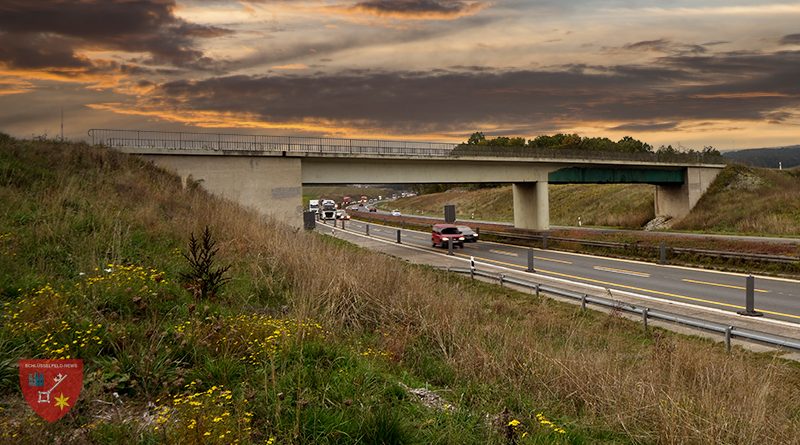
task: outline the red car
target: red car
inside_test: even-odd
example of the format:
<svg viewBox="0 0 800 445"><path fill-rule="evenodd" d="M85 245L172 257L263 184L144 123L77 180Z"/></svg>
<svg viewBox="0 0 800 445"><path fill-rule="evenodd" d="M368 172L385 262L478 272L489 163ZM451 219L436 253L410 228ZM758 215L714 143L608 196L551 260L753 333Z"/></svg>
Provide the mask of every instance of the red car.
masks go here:
<svg viewBox="0 0 800 445"><path fill-rule="evenodd" d="M443 247L447 247L449 241L452 240L453 246L464 247L464 242L465 238L459 230L457 226L450 224L437 224L433 226L431 238L433 247L439 246Z"/></svg>

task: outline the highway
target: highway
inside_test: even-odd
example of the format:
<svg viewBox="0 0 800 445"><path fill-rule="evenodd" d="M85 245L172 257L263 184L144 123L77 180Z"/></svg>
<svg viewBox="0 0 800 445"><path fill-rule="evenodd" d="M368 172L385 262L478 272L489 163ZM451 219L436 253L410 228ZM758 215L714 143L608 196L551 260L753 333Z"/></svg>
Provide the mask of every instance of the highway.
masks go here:
<svg viewBox="0 0 800 445"><path fill-rule="evenodd" d="M709 239L734 240L764 242L780 244L796 244L800 243L800 237L789 237L742 235L685 232L657 230L648 232L642 230L624 229L606 228L586 226L560 226L550 225L551 229L564 229L588 232L599 234L617 233L618 234L632 234L640 236L655 235L660 237L669 236L684 238ZM480 224L488 224L501 226L514 227L513 223L482 220L468 219L459 218L457 223L468 225L475 223ZM442 216L438 217L429 216L410 213L404 214L402 216L438 221L442 221ZM376 213L384 215L391 215L390 211L378 209ZM351 214L358 209L350 209ZM383 204L389 204L385 200Z"/></svg>
<svg viewBox="0 0 800 445"><path fill-rule="evenodd" d="M676 301L733 312L744 310L746 275L677 266L661 265L639 261L609 258L583 254L534 249L534 270L540 274L603 287L613 290L626 291L662 299ZM755 308L769 318L800 324L800 281L781 278L757 276L755 280ZM527 269L527 248L494 242L479 241L454 250L455 255L465 258L473 257L478 261L522 271ZM446 254L448 249L431 248L430 233L402 229L402 243ZM398 228L369 223L371 236L395 241ZM366 223L354 220L346 221L346 229L364 234Z"/></svg>

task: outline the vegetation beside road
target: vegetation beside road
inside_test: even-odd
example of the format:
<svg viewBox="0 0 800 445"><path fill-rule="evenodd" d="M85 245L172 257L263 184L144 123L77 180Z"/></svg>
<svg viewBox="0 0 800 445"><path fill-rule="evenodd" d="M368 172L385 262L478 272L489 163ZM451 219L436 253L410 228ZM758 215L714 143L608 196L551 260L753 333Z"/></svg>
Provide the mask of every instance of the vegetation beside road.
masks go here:
<svg viewBox="0 0 800 445"><path fill-rule="evenodd" d="M0 442L25 444L68 443L352 443L533 444L556 443L800 443L800 373L796 364L736 349L728 356L719 344L656 330L644 333L639 325L612 314L600 314L414 266L313 233L299 232L205 193L199 186L182 189L179 179L127 155L82 145L0 139ZM85 360L84 390L66 417L51 425L37 418L21 399L16 364L18 358L55 358L68 356ZM209 226L219 249L216 262L231 280L204 298L185 258L188 236L201 233ZM405 386L425 390L428 407Z"/></svg>

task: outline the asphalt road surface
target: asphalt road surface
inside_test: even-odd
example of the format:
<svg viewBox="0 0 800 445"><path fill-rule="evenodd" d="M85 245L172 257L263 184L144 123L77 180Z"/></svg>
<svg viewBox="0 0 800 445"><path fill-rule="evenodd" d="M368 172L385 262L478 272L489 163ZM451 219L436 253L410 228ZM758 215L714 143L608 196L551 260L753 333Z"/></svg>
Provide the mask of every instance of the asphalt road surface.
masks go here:
<svg viewBox="0 0 800 445"><path fill-rule="evenodd" d="M643 230L621 229L590 227L585 226L581 227L577 226L558 226L552 225L551 229L563 229L576 230L596 233L600 234L613 233L644 235L673 236L684 238L704 238L734 240L751 241L759 241L782 244L796 244L800 243L800 238L796 237L759 236L701 233L663 231L661 230L648 232ZM513 227L513 223L492 221L467 219L458 219L458 223L468 225L472 223L497 225L504 226ZM443 217L434 217L410 213L401 215L404 216L423 219L428 219L432 221L441 221ZM389 216L392 212L378 209L376 213ZM354 209L353 212L357 211L359 209Z"/></svg>
<svg viewBox="0 0 800 445"><path fill-rule="evenodd" d="M557 251L534 249L534 268L537 273L578 282L601 286L607 288L735 312L744 310L746 275L740 274L658 264ZM767 317L800 324L800 281L787 279L757 276L755 280L755 308ZM527 269L528 248L493 242L480 241L476 243L466 243L463 249L455 248L454 255L467 258L473 257L478 261L523 271ZM402 229L402 243L446 254L447 249L431 247L430 233ZM371 236L395 241L398 228L369 223ZM366 223L354 220L346 221L346 229L364 234Z"/></svg>

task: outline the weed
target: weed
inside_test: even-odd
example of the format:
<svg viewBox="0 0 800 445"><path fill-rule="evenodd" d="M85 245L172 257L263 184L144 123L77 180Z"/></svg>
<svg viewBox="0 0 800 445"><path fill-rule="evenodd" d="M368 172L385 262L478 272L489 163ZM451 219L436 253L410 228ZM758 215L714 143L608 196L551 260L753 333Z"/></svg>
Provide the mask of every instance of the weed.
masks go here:
<svg viewBox="0 0 800 445"><path fill-rule="evenodd" d="M186 286L195 297L198 302L203 302L210 298L214 299L222 287L230 279L224 275L230 269L231 265L216 267L215 261L219 250L208 226L206 226L199 241L191 232L189 243L188 252L183 254L190 267L190 271L180 275Z"/></svg>

